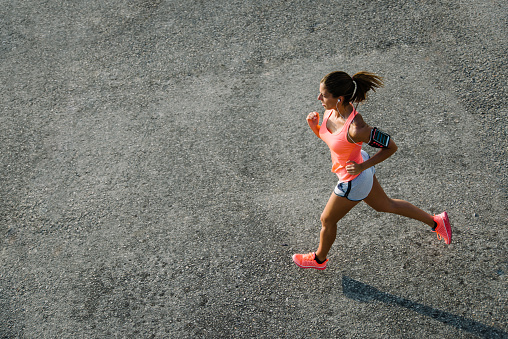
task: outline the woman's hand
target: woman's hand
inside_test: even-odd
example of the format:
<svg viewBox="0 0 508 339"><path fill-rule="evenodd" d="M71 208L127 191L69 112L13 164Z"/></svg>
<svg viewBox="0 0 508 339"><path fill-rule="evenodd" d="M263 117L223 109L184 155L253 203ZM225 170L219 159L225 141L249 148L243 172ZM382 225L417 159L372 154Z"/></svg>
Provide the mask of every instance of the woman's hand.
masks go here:
<svg viewBox="0 0 508 339"><path fill-rule="evenodd" d="M310 112L307 117L307 121L311 129L316 129L319 123L319 113L317 112Z"/></svg>
<svg viewBox="0 0 508 339"><path fill-rule="evenodd" d="M346 171L349 173L347 174L356 175L360 173L364 170L362 164L359 164L351 160L350 160L346 162Z"/></svg>
<svg viewBox="0 0 508 339"><path fill-rule="evenodd" d="M318 138L320 138L319 133L320 126L319 125L319 113L317 112L310 112L307 117L307 121L311 130L315 133Z"/></svg>

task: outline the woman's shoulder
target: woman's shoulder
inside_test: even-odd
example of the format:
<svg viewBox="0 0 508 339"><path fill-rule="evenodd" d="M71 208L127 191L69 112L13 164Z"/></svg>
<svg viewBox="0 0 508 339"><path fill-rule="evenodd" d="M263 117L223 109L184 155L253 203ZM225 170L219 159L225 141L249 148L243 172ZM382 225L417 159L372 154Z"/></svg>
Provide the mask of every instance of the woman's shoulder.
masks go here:
<svg viewBox="0 0 508 339"><path fill-rule="evenodd" d="M367 123L364 120L361 114L359 113L357 113L353 119L352 123L351 125L359 129L363 128L368 127Z"/></svg>
<svg viewBox="0 0 508 339"><path fill-rule="evenodd" d="M371 127L365 122L362 116L358 113L354 118L352 123L350 126L349 133L353 139L359 141L367 142L370 138Z"/></svg>

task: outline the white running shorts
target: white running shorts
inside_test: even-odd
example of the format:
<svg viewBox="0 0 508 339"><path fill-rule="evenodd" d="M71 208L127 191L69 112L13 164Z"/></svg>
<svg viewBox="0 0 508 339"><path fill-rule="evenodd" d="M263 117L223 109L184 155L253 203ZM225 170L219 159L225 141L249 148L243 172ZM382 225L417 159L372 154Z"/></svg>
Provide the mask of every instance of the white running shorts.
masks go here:
<svg viewBox="0 0 508 339"><path fill-rule="evenodd" d="M375 167L373 166L365 170L358 176L351 181L345 182L341 182L339 181L333 192L338 196L344 197L352 201L360 201L366 198L370 192L372 188L373 182L373 177L375 173ZM364 161L365 161L371 157L363 150L361 150L362 157Z"/></svg>

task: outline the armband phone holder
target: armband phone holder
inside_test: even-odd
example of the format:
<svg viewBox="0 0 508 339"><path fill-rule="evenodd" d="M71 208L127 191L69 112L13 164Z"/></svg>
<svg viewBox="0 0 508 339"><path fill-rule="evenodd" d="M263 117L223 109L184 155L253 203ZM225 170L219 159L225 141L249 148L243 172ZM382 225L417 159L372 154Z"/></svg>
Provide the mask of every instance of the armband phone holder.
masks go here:
<svg viewBox="0 0 508 339"><path fill-rule="evenodd" d="M373 147L380 148L387 148L389 143L390 137L388 134L383 132L375 127L374 127L371 132L370 140L368 144L369 145Z"/></svg>

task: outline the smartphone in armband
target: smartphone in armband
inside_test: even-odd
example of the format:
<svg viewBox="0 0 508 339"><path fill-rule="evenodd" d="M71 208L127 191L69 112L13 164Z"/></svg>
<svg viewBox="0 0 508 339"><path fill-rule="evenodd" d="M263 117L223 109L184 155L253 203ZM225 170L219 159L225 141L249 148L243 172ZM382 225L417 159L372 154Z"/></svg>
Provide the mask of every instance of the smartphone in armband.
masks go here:
<svg viewBox="0 0 508 339"><path fill-rule="evenodd" d="M389 143L390 139L390 135L387 135L389 134L383 132L375 127L374 127L371 132L370 140L368 144L369 145L376 148L388 148Z"/></svg>

